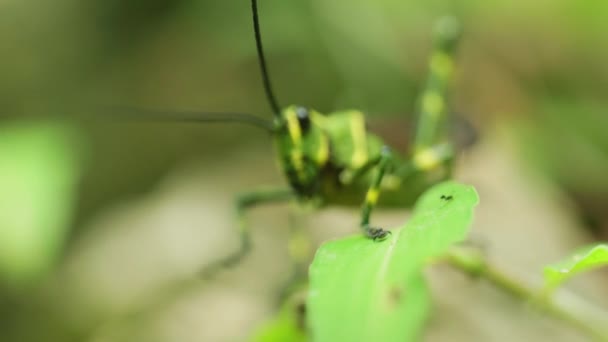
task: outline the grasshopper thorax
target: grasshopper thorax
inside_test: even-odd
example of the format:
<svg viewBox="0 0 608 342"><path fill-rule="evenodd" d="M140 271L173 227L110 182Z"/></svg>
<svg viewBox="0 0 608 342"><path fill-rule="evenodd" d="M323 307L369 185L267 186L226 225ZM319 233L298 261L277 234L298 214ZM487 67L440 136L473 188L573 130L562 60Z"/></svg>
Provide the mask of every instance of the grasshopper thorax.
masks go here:
<svg viewBox="0 0 608 342"><path fill-rule="evenodd" d="M325 116L313 110L294 105L284 108L274 122L275 141L277 146L279 162L291 186L301 197L308 198L313 197L319 190L319 180L321 171L326 165L329 159L330 147L329 138L323 128Z"/></svg>

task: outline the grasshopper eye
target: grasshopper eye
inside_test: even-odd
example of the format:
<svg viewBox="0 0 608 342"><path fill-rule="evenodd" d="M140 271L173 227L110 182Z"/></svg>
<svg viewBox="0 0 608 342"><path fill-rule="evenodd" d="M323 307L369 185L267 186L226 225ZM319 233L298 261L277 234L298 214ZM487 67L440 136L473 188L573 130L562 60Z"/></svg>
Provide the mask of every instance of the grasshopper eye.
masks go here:
<svg viewBox="0 0 608 342"><path fill-rule="evenodd" d="M303 107L297 107L296 110L296 115L301 129L304 133L308 131L310 127L310 120L309 113L307 109Z"/></svg>

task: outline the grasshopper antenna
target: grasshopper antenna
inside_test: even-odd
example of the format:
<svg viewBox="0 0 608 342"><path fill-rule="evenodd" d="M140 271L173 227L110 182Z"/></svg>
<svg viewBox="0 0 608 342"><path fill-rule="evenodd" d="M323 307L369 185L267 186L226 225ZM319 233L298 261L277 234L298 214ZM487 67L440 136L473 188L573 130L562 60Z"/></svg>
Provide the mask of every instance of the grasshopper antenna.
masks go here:
<svg viewBox="0 0 608 342"><path fill-rule="evenodd" d="M229 122L245 124L262 129L270 133L274 133L274 127L272 121L251 114L234 112L208 112L186 111L172 111L154 110L131 107L119 106L102 106L102 112L111 113L113 117L123 120L133 121L190 122L210 122L225 123Z"/></svg>
<svg viewBox="0 0 608 342"><path fill-rule="evenodd" d="M264 55L262 42L261 33L259 22L257 4L257 0L251 0L251 4L254 30L256 45L257 53L261 72L263 80L263 84L266 96L276 118L280 116L280 108L274 95L270 81L269 73L267 68L265 56Z"/></svg>

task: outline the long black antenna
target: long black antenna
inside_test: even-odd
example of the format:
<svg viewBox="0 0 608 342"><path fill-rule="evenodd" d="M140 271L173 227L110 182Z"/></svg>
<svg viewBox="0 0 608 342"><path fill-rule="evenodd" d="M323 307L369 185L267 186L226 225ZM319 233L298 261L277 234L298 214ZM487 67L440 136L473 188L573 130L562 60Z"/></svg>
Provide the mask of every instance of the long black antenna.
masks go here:
<svg viewBox="0 0 608 342"><path fill-rule="evenodd" d="M209 122L226 123L230 122L250 125L264 130L270 133L274 132L273 124L271 120L266 119L253 115L245 113L227 112L208 112L186 111L172 111L145 109L133 107L121 106L104 106L97 109L104 114L102 117L107 117L106 113L111 113L114 118L130 121L139 122L149 122L153 121L170 122Z"/></svg>
<svg viewBox="0 0 608 342"><path fill-rule="evenodd" d="M263 50L262 41L258 17L257 0L251 0L251 6L252 10L254 31L258 58L263 80L263 83L267 99L274 113L274 115L278 117L280 114L280 108L274 95L270 82L269 73L267 69L266 62Z"/></svg>

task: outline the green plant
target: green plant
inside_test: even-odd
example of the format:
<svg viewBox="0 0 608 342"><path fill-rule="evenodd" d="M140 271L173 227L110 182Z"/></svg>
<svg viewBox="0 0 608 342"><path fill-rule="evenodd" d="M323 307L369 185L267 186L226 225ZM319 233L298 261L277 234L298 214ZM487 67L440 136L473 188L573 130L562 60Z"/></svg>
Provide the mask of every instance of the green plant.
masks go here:
<svg viewBox="0 0 608 342"><path fill-rule="evenodd" d="M478 249L463 246L473 219L473 211L479 200L474 188L450 181L435 186L423 194L415 205L412 216L404 226L396 228L385 243L379 244L357 235L325 243L318 250L310 269L306 316L307 327L293 323L304 318L284 309L279 318L257 335L256 341L305 340L304 333L313 341L416 341L429 318L432 299L427 289L423 270L439 262L444 262L469 275L486 281L518 300L528 303L538 310L559 319L593 338L600 340L608 340L608 331L594 324L585 314L602 316L602 311L588 305L576 308L562 301L552 292L572 276L608 264L608 246L604 244L587 247L558 263L547 266L544 271L545 284L537 288L511 276L488 262Z"/></svg>

